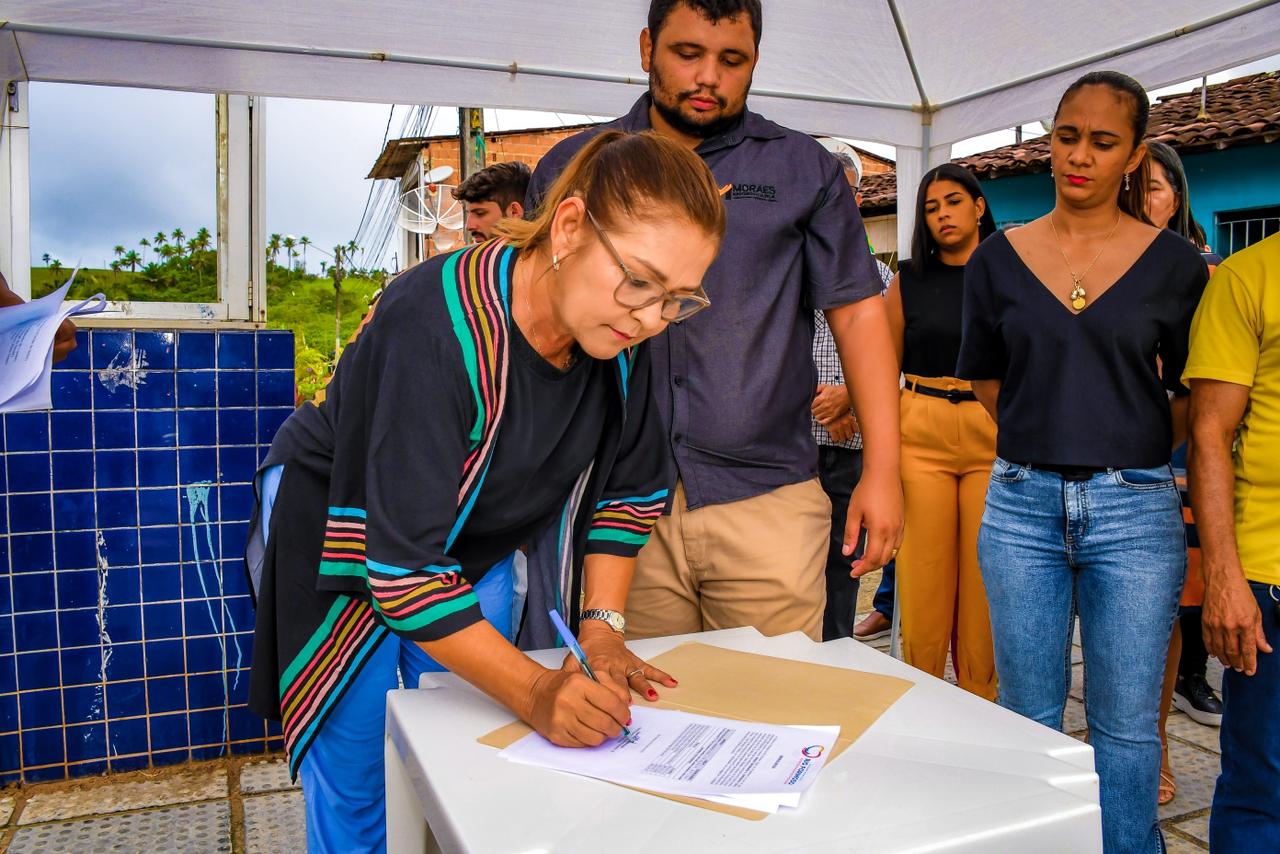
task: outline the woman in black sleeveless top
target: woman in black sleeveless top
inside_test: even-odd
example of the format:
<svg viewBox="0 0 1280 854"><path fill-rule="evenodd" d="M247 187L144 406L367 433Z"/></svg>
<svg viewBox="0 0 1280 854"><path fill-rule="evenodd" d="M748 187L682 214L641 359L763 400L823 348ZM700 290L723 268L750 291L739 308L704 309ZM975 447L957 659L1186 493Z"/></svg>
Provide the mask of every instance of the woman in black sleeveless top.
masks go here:
<svg viewBox="0 0 1280 854"><path fill-rule="evenodd" d="M928 172L919 185L912 257L900 266L897 286L889 289L888 309L906 383L901 396L902 466L907 528L898 558L897 593L904 660L916 667L942 678L950 650L959 686L987 699L996 700L996 679L988 608L977 557L977 539L995 447L995 425L966 382L954 377L961 336L964 264L995 226L978 181L962 167L947 163Z"/></svg>

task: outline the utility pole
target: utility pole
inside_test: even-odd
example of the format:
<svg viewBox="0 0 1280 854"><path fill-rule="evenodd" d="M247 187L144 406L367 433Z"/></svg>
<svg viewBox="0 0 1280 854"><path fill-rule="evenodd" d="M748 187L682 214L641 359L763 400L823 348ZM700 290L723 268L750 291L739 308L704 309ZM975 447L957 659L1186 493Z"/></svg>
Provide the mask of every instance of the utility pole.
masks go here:
<svg viewBox="0 0 1280 854"><path fill-rule="evenodd" d="M335 367L341 352L341 310L342 282L345 277L345 272L343 268L343 260L344 246L334 246L334 262L330 270L335 292L335 343L333 360Z"/></svg>
<svg viewBox="0 0 1280 854"><path fill-rule="evenodd" d="M459 107L459 126L460 164L459 183L471 175L485 167L485 149L483 115L483 109L475 107Z"/></svg>

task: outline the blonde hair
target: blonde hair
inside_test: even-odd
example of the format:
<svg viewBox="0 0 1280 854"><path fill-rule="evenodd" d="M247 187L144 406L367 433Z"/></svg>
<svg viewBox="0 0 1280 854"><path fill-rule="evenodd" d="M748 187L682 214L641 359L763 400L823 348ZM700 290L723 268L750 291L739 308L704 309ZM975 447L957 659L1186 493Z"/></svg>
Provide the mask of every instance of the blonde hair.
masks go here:
<svg viewBox="0 0 1280 854"><path fill-rule="evenodd" d="M719 243L725 231L725 210L713 175L701 158L684 146L652 132L632 134L614 130L598 134L577 153L551 187L531 219L504 218L494 230L518 250L536 250L548 242L556 212L565 198L580 197L603 229L617 226L622 219L649 219L658 211L671 211L683 217Z"/></svg>

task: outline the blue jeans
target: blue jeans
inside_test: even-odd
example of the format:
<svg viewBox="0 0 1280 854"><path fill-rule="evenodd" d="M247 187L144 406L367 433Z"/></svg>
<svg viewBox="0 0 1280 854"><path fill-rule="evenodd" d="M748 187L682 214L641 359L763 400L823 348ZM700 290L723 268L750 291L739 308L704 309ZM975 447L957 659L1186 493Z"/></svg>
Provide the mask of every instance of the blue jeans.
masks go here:
<svg viewBox="0 0 1280 854"><path fill-rule="evenodd" d="M1061 729L1071 677L1071 647L1075 618L1079 615L1086 677L1085 706L1100 785L1104 850L1109 854L1153 854L1163 851L1155 800L1161 756L1157 725L1165 660L1184 577L1186 553L1180 500L1170 468L1110 470L1079 481L996 458L977 549L989 601L1001 705L1052 728Z"/></svg>
<svg viewBox="0 0 1280 854"><path fill-rule="evenodd" d="M895 605L895 588L896 562L891 560L883 569L881 582L875 593L873 601L873 609L892 622Z"/></svg>
<svg viewBox="0 0 1280 854"><path fill-rule="evenodd" d="M1258 654L1256 673L1250 677L1227 668L1223 681L1224 716L1221 732L1222 770L1215 790L1210 823L1210 845L1215 854L1249 854L1280 851L1280 623L1276 618L1273 590L1280 596L1280 589L1253 581L1251 588L1261 609L1264 632L1274 652Z"/></svg>

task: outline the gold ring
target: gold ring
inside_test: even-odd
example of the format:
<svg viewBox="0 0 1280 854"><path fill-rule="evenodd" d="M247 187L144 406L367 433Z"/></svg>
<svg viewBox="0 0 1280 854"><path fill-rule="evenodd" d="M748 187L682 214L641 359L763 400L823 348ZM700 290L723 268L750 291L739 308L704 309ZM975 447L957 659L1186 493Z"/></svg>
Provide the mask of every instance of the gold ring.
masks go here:
<svg viewBox="0 0 1280 854"><path fill-rule="evenodd" d="M643 667L641 667L627 673L627 678L629 679L633 677L637 674L643 674Z"/></svg>

